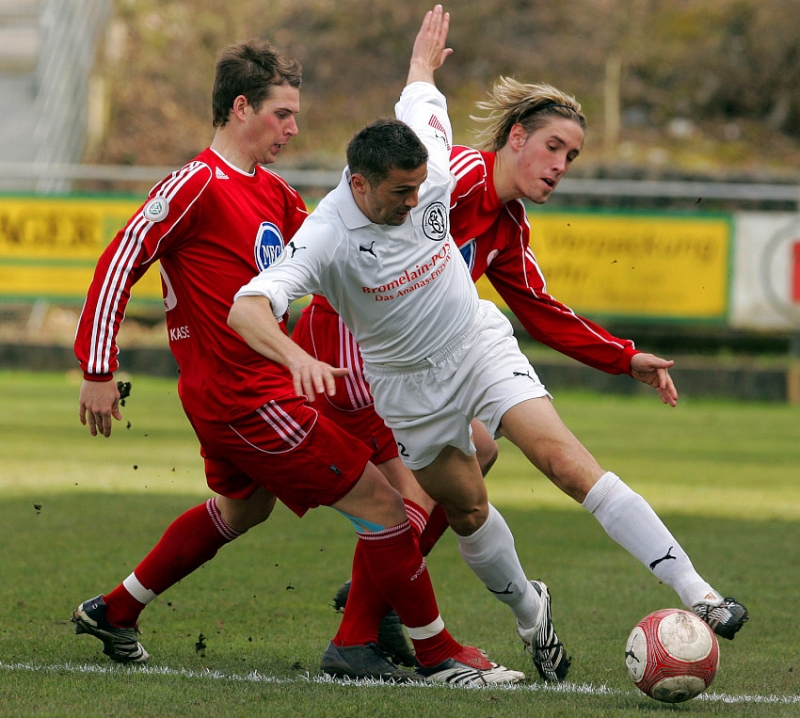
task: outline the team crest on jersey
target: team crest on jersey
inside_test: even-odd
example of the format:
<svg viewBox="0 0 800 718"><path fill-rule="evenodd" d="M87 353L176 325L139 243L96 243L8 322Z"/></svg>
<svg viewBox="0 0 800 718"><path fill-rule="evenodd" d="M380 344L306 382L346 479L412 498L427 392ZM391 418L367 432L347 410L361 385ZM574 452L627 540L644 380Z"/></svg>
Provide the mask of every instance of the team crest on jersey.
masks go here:
<svg viewBox="0 0 800 718"><path fill-rule="evenodd" d="M255 261L259 271L264 270L272 264L283 254L284 244L282 233L276 225L270 222L261 222L254 246Z"/></svg>
<svg viewBox="0 0 800 718"><path fill-rule="evenodd" d="M144 218L152 222L157 222L161 221L167 217L169 210L169 203L167 199L159 196L154 198L147 202L143 209L143 214Z"/></svg>
<svg viewBox="0 0 800 718"><path fill-rule="evenodd" d="M446 207L440 202L432 202L425 210L423 217L423 231L428 238L435 241L443 240L447 236L448 230L448 212Z"/></svg>

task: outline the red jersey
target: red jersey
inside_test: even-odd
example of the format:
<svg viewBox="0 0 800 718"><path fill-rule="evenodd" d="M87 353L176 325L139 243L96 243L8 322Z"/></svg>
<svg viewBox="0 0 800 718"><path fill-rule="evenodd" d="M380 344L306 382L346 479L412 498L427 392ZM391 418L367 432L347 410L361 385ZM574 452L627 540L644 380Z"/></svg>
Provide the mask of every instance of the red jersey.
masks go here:
<svg viewBox="0 0 800 718"><path fill-rule="evenodd" d="M274 398L294 392L290 371L253 351L238 334L228 327L227 320L235 292L278 257L308 214L301 196L275 173L258 165L252 176L235 168L209 148L193 160L154 186L144 204L114 238L99 259L78 326L74 349L87 380L109 380L118 367L116 338L133 285L157 259L160 264L170 348L180 368L178 388L183 405L190 414L206 420L227 420L240 416Z"/></svg>
<svg viewBox="0 0 800 718"><path fill-rule="evenodd" d="M534 339L583 363L611 374L630 373L631 358L637 352L632 341L618 338L591 321L580 316L548 294L544 277L530 246L530 228L524 203L518 199L502 205L495 191L493 179L495 153L478 151L464 146L455 146L451 153L451 170L458 182L451 199L450 230L468 265L474 282L485 274L511 310Z"/></svg>

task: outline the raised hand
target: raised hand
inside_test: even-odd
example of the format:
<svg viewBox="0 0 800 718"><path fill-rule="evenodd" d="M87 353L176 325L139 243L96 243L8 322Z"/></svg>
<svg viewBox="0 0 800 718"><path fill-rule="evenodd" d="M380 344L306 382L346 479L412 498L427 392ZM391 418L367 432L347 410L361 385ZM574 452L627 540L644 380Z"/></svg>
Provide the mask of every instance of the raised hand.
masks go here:
<svg viewBox="0 0 800 718"><path fill-rule="evenodd" d="M450 21L450 14L444 12L441 5L436 5L433 10L427 12L415 40L411 58L407 84L418 81L434 83L434 72L442 66L444 62L453 52L452 48L447 48L446 44Z"/></svg>

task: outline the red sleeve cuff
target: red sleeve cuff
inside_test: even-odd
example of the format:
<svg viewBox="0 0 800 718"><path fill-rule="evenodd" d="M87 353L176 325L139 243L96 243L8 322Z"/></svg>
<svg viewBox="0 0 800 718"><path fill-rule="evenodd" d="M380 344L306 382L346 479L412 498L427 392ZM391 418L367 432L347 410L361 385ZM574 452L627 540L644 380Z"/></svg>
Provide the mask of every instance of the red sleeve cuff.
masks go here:
<svg viewBox="0 0 800 718"><path fill-rule="evenodd" d="M634 347L632 346L626 346L620 358L620 368L625 374L631 375L631 361L633 356L642 352Z"/></svg>
<svg viewBox="0 0 800 718"><path fill-rule="evenodd" d="M84 379L88 381L101 382L109 381L113 379L113 373L103 374L92 374L85 372L83 373Z"/></svg>

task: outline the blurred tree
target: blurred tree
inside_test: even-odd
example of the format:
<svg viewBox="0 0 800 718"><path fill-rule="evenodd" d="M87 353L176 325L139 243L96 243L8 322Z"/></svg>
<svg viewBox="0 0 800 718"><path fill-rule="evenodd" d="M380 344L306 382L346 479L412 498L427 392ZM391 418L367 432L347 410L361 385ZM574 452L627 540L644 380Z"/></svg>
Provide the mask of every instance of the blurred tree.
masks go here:
<svg viewBox="0 0 800 718"><path fill-rule="evenodd" d="M683 128L679 144L685 154L709 156L709 162L742 164L749 153L758 161L787 164L798 161L800 130L800 37L795 29L800 0L574 0L568 4L541 0L461 0L449 8L453 14L450 43L456 52L436 79L449 98L456 139L469 142L470 114L499 74L511 75L523 81L546 81L577 97L587 114L590 129L582 167L592 155L596 162L618 162L622 145L661 146L675 164L684 159L675 150L677 128ZM254 36L264 37L304 64L304 84L298 121L302 132L281 162L304 166L340 166L348 137L367 121L390 113L405 78L409 49L423 12L432 6L429 0L209 0L117 0L113 34L98 68L110 89L111 123L90 161L173 165L193 156L212 136L209 101L215 55L222 46ZM703 142L692 142L691 128L702 125L709 128ZM633 156L647 162L646 151Z"/></svg>

